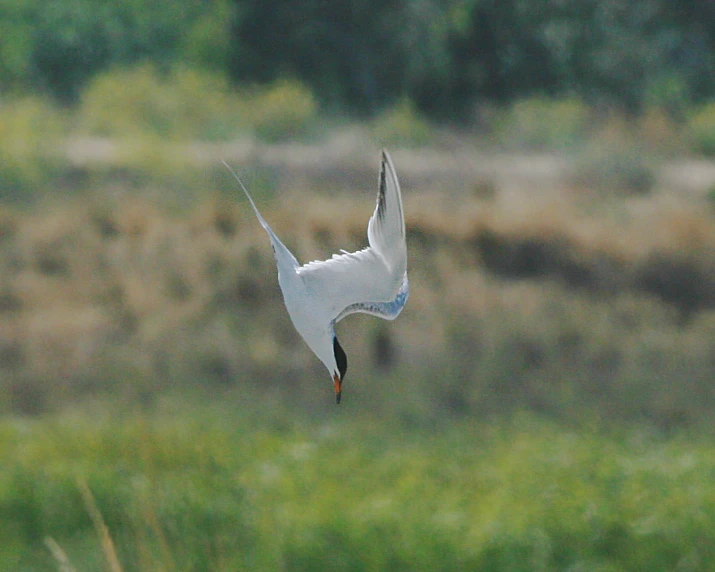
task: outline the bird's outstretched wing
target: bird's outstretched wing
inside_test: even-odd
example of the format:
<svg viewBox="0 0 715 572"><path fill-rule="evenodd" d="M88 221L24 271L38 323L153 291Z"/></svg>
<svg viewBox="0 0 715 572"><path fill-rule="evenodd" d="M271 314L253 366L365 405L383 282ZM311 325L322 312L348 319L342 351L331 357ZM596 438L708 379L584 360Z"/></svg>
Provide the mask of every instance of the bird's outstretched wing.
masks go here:
<svg viewBox="0 0 715 572"><path fill-rule="evenodd" d="M406 248L404 214L399 183L392 161L387 151L383 150L378 180L378 192L376 208L368 224L368 239L370 247L375 250L387 261L388 265L401 268L400 277L406 270Z"/></svg>
<svg viewBox="0 0 715 572"><path fill-rule="evenodd" d="M353 253L336 254L329 260L311 262L297 269L309 294L321 300L321 304L327 309L331 319L337 322L350 313L364 312L388 319L394 319L402 309L409 293L406 269L407 262L404 217L399 183L389 154L383 150L378 182L378 192L376 209L369 221L367 231L369 247Z"/></svg>

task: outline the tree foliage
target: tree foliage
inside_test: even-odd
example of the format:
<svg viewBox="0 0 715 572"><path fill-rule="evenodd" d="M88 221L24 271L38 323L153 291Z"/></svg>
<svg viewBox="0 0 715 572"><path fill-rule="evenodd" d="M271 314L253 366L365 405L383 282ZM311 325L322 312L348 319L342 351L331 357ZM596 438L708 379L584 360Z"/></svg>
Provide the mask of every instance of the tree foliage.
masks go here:
<svg viewBox="0 0 715 572"><path fill-rule="evenodd" d="M79 91L93 75L108 68L149 60L161 67L166 67L187 57L185 40L195 35L210 45L220 33L219 24L210 39L195 33L194 27L205 23L205 17L221 7L221 2L214 2L209 6L201 0L188 0L178 3L167 0L144 2L137 0L125 0L118 2L107 0L72 0L65 2L50 0L0 0L0 30L12 30L12 35L0 37L0 67L0 89L11 90L34 88L48 91L62 102L72 102L78 97Z"/></svg>
<svg viewBox="0 0 715 572"><path fill-rule="evenodd" d="M348 0L339 3L325 0L189 0L180 3L164 0L149 3L136 0L72 0L64 3L51 0L0 0L0 90L44 89L62 101L72 102L88 79L101 70L148 60L161 68L187 63L226 73L238 84L270 82L283 75L296 78L309 85L324 108L369 115L407 95L423 113L461 120L477 102L488 101L502 103L533 95L573 95L597 104L615 105L635 113L646 104L658 104L679 114L687 104L715 97L715 4L707 0L646 0L631 3L617 0Z"/></svg>
<svg viewBox="0 0 715 572"><path fill-rule="evenodd" d="M359 112L373 110L398 97L404 90L406 77L409 72L411 53L410 44L429 33L409 0L387 0L380 2L369 0L348 0L344 2L327 2L323 0L307 0L297 3L280 0L238 1L239 13L234 30L234 50L231 71L235 77L269 81L280 75L292 75L312 85L324 104L346 106ZM431 3L423 0L416 3L430 9Z"/></svg>

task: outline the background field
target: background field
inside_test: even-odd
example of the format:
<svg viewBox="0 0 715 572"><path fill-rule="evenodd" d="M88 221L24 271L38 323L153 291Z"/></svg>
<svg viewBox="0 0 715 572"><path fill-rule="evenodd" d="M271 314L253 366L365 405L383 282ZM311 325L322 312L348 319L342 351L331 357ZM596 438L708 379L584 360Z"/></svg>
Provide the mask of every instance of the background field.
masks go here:
<svg viewBox="0 0 715 572"><path fill-rule="evenodd" d="M325 257L337 247L362 248L372 209L379 143L352 127L327 143L266 144L247 141L198 149L156 141L159 173L122 157L119 144L102 149L77 138L68 144L66 191L4 209L2 224L2 396L0 499L2 566L20 570L95 570L112 564L122 570L346 569L543 570L709 569L714 521L712 419L715 342L712 171L708 162L675 158L648 166L653 183L647 190L600 185L600 178L621 174L585 170L567 155L527 155L482 149L468 139L392 151L404 188L412 291L408 307L395 323L355 315L337 328L351 361L342 405L335 407L328 377L294 331L283 307L268 244L229 176L211 158L226 157L240 170L266 216L302 260Z"/></svg>
<svg viewBox="0 0 715 572"><path fill-rule="evenodd" d="M584 1L559 3L464 1L293 3L271 1L159 2L0 2L0 570L560 570L715 570L715 417L715 14L708 3ZM402 184L407 227L411 298L394 323L356 315L337 325L350 364L339 408L323 366L297 336L284 309L268 241L221 159L226 159L240 174L268 221L302 262L365 246L381 147L390 149Z"/></svg>

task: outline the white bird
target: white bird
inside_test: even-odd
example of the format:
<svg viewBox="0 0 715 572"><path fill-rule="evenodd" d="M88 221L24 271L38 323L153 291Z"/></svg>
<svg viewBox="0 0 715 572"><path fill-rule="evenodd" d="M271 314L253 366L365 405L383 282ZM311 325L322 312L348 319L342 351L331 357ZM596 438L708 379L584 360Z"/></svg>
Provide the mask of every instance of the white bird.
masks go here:
<svg viewBox="0 0 715 572"><path fill-rule="evenodd" d="M278 279L289 315L296 329L311 349L324 364L332 377L337 403L340 403L342 387L347 368L347 357L336 336L334 325L349 314L360 312L374 315L391 321L399 315L409 296L409 284L406 271L407 261L404 216L399 182L390 156L383 149L378 181L377 206L367 226L368 247L350 254L344 250L325 261L314 261L301 266L290 251L275 234L260 213L241 180L225 161L223 163L237 180L251 204L260 223L269 235L278 269Z"/></svg>

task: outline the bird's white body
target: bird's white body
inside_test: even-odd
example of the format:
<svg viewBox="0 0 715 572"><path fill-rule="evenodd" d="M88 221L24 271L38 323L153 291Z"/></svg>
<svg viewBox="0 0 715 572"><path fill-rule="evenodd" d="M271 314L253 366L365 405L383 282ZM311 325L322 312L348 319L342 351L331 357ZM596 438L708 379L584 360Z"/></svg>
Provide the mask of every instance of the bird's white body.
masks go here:
<svg viewBox="0 0 715 572"><path fill-rule="evenodd" d="M404 218L399 183L389 154L383 150L378 183L378 196L376 209L369 221L367 231L369 247L353 253L342 252L325 261L315 261L301 266L293 255L283 244L263 218L245 188L241 185L253 208L259 221L268 234L273 248L278 271L278 277L287 310L296 329L311 349L325 365L334 381L339 403L342 380L347 366L345 355L335 336L334 324L351 313L361 312L392 320L401 312L410 293L406 270L407 261Z"/></svg>

